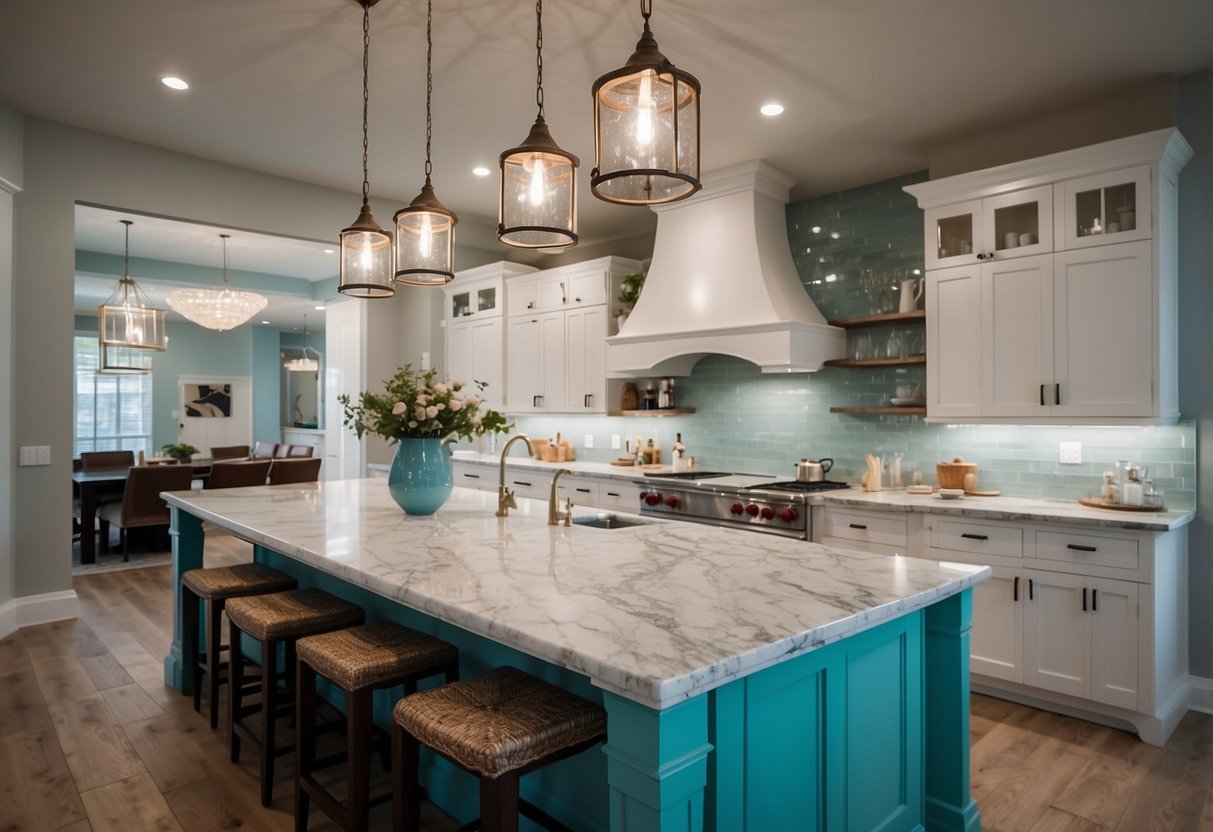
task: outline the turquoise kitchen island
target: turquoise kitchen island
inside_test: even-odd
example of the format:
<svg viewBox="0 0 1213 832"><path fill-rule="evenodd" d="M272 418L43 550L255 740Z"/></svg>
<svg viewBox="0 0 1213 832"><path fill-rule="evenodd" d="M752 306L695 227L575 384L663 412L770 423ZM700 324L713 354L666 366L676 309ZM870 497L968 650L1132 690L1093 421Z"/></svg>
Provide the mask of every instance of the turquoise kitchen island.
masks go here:
<svg viewBox="0 0 1213 832"><path fill-rule="evenodd" d="M977 830L981 820L969 792L968 638L972 584L989 576L989 568L851 552L802 541L678 522L651 522L615 529L547 526L547 503L525 500L509 518L495 518L495 495L460 489L434 517L406 517L391 499L383 479L171 493L175 584L186 570L203 566L204 520L254 543L253 557L363 606L371 619L389 617L458 645L463 677L508 663L603 704L608 712L608 742L523 779L523 794L576 830ZM477 815L475 781L440 759L423 758L423 781L433 802L463 821ZM183 654L180 591L175 598L174 642L164 664L167 683L189 691L191 660ZM376 702L377 717L386 725L391 698Z"/></svg>

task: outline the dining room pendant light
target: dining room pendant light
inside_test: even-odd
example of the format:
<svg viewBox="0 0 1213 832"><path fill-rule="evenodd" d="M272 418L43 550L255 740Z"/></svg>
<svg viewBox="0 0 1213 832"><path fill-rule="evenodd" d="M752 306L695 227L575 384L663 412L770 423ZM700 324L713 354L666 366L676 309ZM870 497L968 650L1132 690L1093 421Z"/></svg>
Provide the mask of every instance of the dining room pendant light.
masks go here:
<svg viewBox="0 0 1213 832"><path fill-rule="evenodd" d="M577 244L576 215L576 174L579 158L556 145L545 121L542 49L542 0L536 0L537 29L537 117L526 139L520 146L504 151L500 157L500 177L498 238L505 244L516 247L542 249L568 247Z"/></svg>
<svg viewBox="0 0 1213 832"><path fill-rule="evenodd" d="M97 372L106 375L122 375L147 374L151 372L153 367L152 362L153 351L146 349L135 349L123 346L112 346L101 342L100 347L100 360Z"/></svg>
<svg viewBox="0 0 1213 832"><path fill-rule="evenodd" d="M124 273L109 297L98 309L100 345L145 350L164 351L168 345L165 330L165 311L155 307L129 274L129 232L132 220L119 220L125 227L124 262Z"/></svg>
<svg viewBox="0 0 1213 832"><path fill-rule="evenodd" d="M652 205L673 202L690 196L702 188L699 174L700 82L685 71L678 69L661 53L649 25L653 0L640 0L644 26L635 50L623 67L599 77L592 86L594 102L595 165L591 173L591 193L606 202L633 205Z"/></svg>
<svg viewBox="0 0 1213 832"><path fill-rule="evenodd" d="M341 261L338 291L344 294L364 298L382 298L394 295L392 234L378 226L369 204L368 153L369 54L369 10L378 0L356 0L363 10L362 163L362 207L354 223L340 232Z"/></svg>
<svg viewBox="0 0 1213 832"><path fill-rule="evenodd" d="M223 289L182 289L174 291L167 298L169 306L188 320L205 328L217 331L227 331L243 324L267 306L269 300L264 296L254 292L231 289L229 284L227 242L231 235L220 234L223 246Z"/></svg>
<svg viewBox="0 0 1213 832"><path fill-rule="evenodd" d="M436 196L431 181L432 99L432 0L427 0L427 37L426 138L425 182L420 194L407 206L394 214L396 257L395 282L402 284L423 286L432 285L444 285L454 279L453 264L453 229L458 221L456 215L444 207Z"/></svg>
<svg viewBox="0 0 1213 832"><path fill-rule="evenodd" d="M319 353L308 345L307 313L304 314L303 338L304 342L302 355L284 361L284 368L290 372L319 372Z"/></svg>

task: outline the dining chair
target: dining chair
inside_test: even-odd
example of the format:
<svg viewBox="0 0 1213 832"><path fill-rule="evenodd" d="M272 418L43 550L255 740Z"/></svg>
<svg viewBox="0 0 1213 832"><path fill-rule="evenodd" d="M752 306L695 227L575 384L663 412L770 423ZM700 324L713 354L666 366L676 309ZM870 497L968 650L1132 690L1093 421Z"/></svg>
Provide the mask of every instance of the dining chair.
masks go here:
<svg viewBox="0 0 1213 832"><path fill-rule="evenodd" d="M239 460L227 460L216 462L211 466L211 470L204 487L208 490L212 489L260 485L265 485L273 460L271 459L254 459L249 461Z"/></svg>
<svg viewBox="0 0 1213 832"><path fill-rule="evenodd" d="M258 441L253 448L252 455L253 459L266 458L274 458L278 447L277 443L264 442Z"/></svg>
<svg viewBox="0 0 1213 832"><path fill-rule="evenodd" d="M295 446L287 443L282 443L277 446L274 455L275 458L286 458L290 456L291 449Z"/></svg>
<svg viewBox="0 0 1213 832"><path fill-rule="evenodd" d="M280 459L274 460L269 472L269 484L274 485L290 483L311 482L317 481L322 459L318 457L312 458Z"/></svg>
<svg viewBox="0 0 1213 832"><path fill-rule="evenodd" d="M294 444L287 446L290 450L285 456L289 458L312 458L315 446ZM279 454L280 457L284 455Z"/></svg>
<svg viewBox="0 0 1213 832"><path fill-rule="evenodd" d="M189 491L193 474L191 466L160 466L134 466L130 468L121 501L103 505L97 510L101 528L101 553L105 554L108 550L110 525L115 525L120 529L123 560L128 561L129 529L137 527L158 526L168 527L170 520L170 509L160 495L164 491Z"/></svg>
<svg viewBox="0 0 1213 832"><path fill-rule="evenodd" d="M133 451L127 450L119 450L117 451L105 451L81 452L80 459L82 470L92 470L130 467L135 464L135 456Z"/></svg>
<svg viewBox="0 0 1213 832"><path fill-rule="evenodd" d="M212 461L235 459L241 460L250 458L250 447L247 445L237 445L233 446L227 446L211 447L210 450Z"/></svg>

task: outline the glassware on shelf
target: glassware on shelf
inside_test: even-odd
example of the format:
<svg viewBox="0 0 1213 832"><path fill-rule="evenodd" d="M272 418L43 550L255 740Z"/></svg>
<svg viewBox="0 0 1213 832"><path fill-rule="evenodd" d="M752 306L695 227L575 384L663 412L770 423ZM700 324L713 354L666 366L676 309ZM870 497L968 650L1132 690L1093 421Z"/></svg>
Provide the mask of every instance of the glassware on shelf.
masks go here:
<svg viewBox="0 0 1213 832"><path fill-rule="evenodd" d="M901 358L905 354L903 337L897 329L893 329L890 333L885 345L885 357L890 359Z"/></svg>

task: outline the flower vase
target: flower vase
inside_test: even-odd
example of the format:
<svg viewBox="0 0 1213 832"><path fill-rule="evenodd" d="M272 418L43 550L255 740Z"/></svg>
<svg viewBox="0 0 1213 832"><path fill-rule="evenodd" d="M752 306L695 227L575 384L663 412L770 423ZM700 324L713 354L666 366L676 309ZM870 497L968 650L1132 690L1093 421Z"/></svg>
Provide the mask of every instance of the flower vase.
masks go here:
<svg viewBox="0 0 1213 832"><path fill-rule="evenodd" d="M402 438L397 441L397 447L388 474L388 487L393 500L409 515L432 515L450 498L453 486L453 478L450 451L439 438Z"/></svg>

